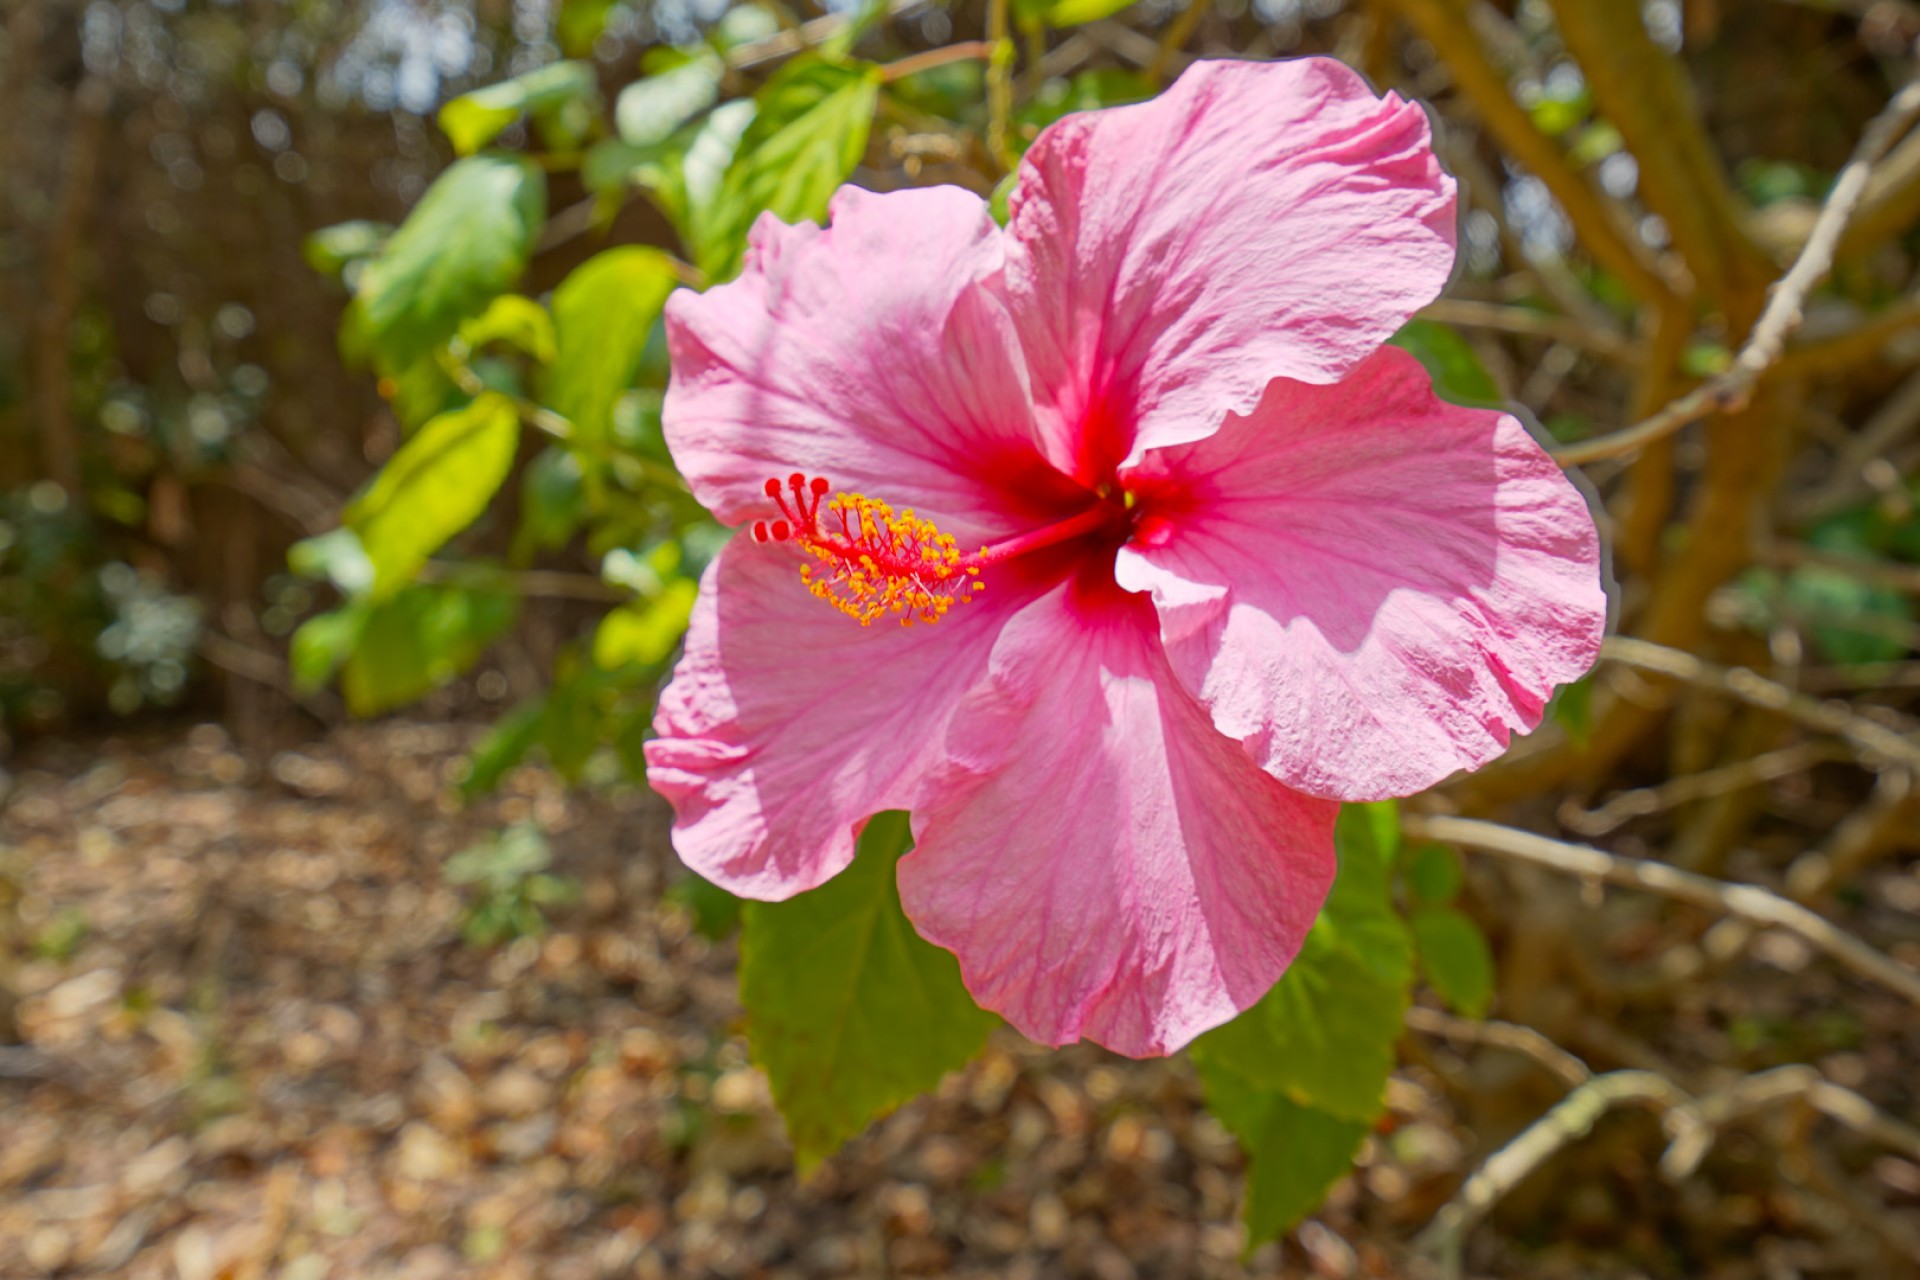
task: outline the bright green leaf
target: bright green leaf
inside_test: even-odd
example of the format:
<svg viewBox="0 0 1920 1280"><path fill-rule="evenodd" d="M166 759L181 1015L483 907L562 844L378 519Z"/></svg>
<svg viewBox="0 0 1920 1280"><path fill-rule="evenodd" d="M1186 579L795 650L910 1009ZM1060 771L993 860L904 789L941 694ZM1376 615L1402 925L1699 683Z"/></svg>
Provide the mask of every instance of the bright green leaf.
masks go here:
<svg viewBox="0 0 1920 1280"><path fill-rule="evenodd" d="M289 663L295 686L301 692L312 693L326 686L357 645L367 617L367 610L361 606L349 606L319 614L305 621L290 638Z"/></svg>
<svg viewBox="0 0 1920 1280"><path fill-rule="evenodd" d="M932 1087L979 1052L996 1020L973 1004L952 955L921 939L900 909L894 867L910 841L904 813L879 814L868 823L854 865L824 885L784 902L745 904L739 980L754 1058L765 1070L805 1172L883 1113Z"/></svg>
<svg viewBox="0 0 1920 1280"><path fill-rule="evenodd" d="M1388 340L1418 358L1433 380L1435 389L1442 398L1457 404L1474 407L1505 408L1505 401L1492 377L1469 343L1450 327L1437 321L1415 318L1404 325Z"/></svg>
<svg viewBox="0 0 1920 1280"><path fill-rule="evenodd" d="M414 585L371 607L340 678L350 712L368 717L410 703L469 669L490 643L511 624L517 612L519 598L510 592L483 586Z"/></svg>
<svg viewBox="0 0 1920 1280"><path fill-rule="evenodd" d="M583 58L590 54L595 43L603 32L609 15L617 0L561 0L558 16L555 21L555 34L563 53L570 58Z"/></svg>
<svg viewBox="0 0 1920 1280"><path fill-rule="evenodd" d="M1333 1183L1347 1172L1371 1125L1298 1104L1209 1058L1195 1058L1209 1108L1237 1138L1248 1160L1243 1214L1250 1244L1273 1238L1291 1229L1320 1203Z"/></svg>
<svg viewBox="0 0 1920 1280"><path fill-rule="evenodd" d="M461 320L480 312L489 300L511 287L521 274L544 217L545 197L542 174L527 160L500 155L476 155L457 161L438 177L375 259L358 276L354 314L346 324L357 331L382 371L406 368L454 335Z"/></svg>
<svg viewBox="0 0 1920 1280"><path fill-rule="evenodd" d="M678 578L668 582L657 597L624 605L605 614L596 631L593 644L594 663L604 669L613 670L625 666L654 666L666 658L679 643L684 634L698 590L697 582L689 578Z"/></svg>
<svg viewBox="0 0 1920 1280"><path fill-rule="evenodd" d="M412 580L431 554L481 515L510 471L520 437L516 407L502 396L487 392L465 407L434 418L404 444L345 513L345 523L358 537L374 567L373 597L385 598Z"/></svg>
<svg viewBox="0 0 1920 1280"><path fill-rule="evenodd" d="M711 107L718 99L724 64L718 56L703 50L678 65L634 81L622 89L615 106L615 125L622 142L635 147L645 147L665 141L695 116Z"/></svg>
<svg viewBox="0 0 1920 1280"><path fill-rule="evenodd" d="M575 61L564 61L545 66L513 78L452 99L439 110L439 124L459 155L466 156L480 150L523 115L550 113L569 103L590 100L597 88L591 64Z"/></svg>
<svg viewBox="0 0 1920 1280"><path fill-rule="evenodd" d="M1485 936L1469 917L1451 907L1429 906L1416 910L1409 920L1422 969L1434 990L1450 1008L1475 1019L1484 1015L1493 994L1494 972L1493 958Z"/></svg>
<svg viewBox="0 0 1920 1280"><path fill-rule="evenodd" d="M552 303L558 350L542 384L546 403L570 422L583 441L592 443L608 440L614 405L631 385L640 366L646 342L677 279L673 260L659 249L629 246L604 251L577 267L555 290Z"/></svg>
<svg viewBox="0 0 1920 1280"><path fill-rule="evenodd" d="M545 309L531 299L516 294L504 294L492 300L481 315L463 322L458 331L462 341L472 351L492 343L500 343L518 350L545 365L555 359L556 336L554 322Z"/></svg>
<svg viewBox="0 0 1920 1280"><path fill-rule="evenodd" d="M780 68L756 96L757 110L725 174L695 251L698 264L714 280L726 279L737 271L747 232L760 213L769 211L785 221L824 220L830 195L849 178L864 153L881 81L880 68L866 63L835 64L803 56Z"/></svg>
<svg viewBox="0 0 1920 1280"><path fill-rule="evenodd" d="M1033 0L1016 0L1017 10L1031 17L1036 17L1047 25L1056 28L1062 28L1085 24L1114 16L1129 6L1134 0L1054 0L1050 3L1037 3Z"/></svg>

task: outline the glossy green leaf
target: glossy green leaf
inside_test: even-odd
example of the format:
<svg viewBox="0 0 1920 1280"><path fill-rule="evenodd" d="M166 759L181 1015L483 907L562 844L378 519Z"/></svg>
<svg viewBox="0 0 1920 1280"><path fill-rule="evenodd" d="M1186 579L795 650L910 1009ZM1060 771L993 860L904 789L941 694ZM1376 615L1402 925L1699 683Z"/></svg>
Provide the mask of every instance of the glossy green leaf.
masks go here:
<svg viewBox="0 0 1920 1280"><path fill-rule="evenodd" d="M824 220L831 194L849 178L864 153L881 81L880 68L866 63L837 64L801 56L779 69L756 97L757 111L741 140L712 205L709 226L694 248L699 265L713 280L727 279L737 272L747 232L761 213L769 211L785 221Z"/></svg>
<svg viewBox="0 0 1920 1280"><path fill-rule="evenodd" d="M754 1058L766 1071L804 1172L880 1115L929 1089L980 1051L996 1020L973 1004L952 955L920 939L900 909L894 867L910 841L905 814L887 812L869 821L853 865L822 886L782 903L747 903L743 919L739 983Z"/></svg>
<svg viewBox="0 0 1920 1280"><path fill-rule="evenodd" d="M1423 972L1436 993L1450 1008L1475 1019L1484 1015L1493 994L1494 963L1486 937L1472 920L1452 907L1428 906L1415 910L1409 921Z"/></svg>
<svg viewBox="0 0 1920 1280"><path fill-rule="evenodd" d="M410 586L389 599L371 606L341 673L341 687L350 711L359 716L372 716L410 703L469 669L515 618L519 599L509 591L482 583L473 585L442 584Z"/></svg>
<svg viewBox="0 0 1920 1280"><path fill-rule="evenodd" d="M1298 1103L1236 1073L1230 1066L1208 1058L1196 1058L1208 1107L1239 1142L1248 1161L1243 1216L1250 1244L1273 1238L1293 1228L1320 1203L1333 1183L1347 1173L1371 1125Z"/></svg>
<svg viewBox="0 0 1920 1280"><path fill-rule="evenodd" d="M615 124L621 141L636 148L661 143L718 100L724 65L719 57L703 49L677 65L646 76L627 85L616 100Z"/></svg>
<svg viewBox="0 0 1920 1280"><path fill-rule="evenodd" d="M375 570L369 590L375 598L387 597L412 580L431 554L480 516L510 472L519 439L518 410L502 396L487 392L465 407L434 418L404 444L344 514L346 525L356 534Z"/></svg>
<svg viewBox="0 0 1920 1280"><path fill-rule="evenodd" d="M604 251L573 270L555 291L552 304L558 350L542 384L545 402L572 424L582 441L590 444L608 440L615 403L634 381L649 336L678 278L671 258L656 248L622 247Z"/></svg>
<svg viewBox="0 0 1920 1280"><path fill-rule="evenodd" d="M1270 993L1236 1019L1196 1040L1192 1051L1196 1062L1209 1062L1261 1088L1345 1119L1369 1124L1379 1114L1413 975L1413 952L1407 929L1392 905L1389 872L1397 840L1385 840L1380 816L1385 806L1349 805L1343 809L1338 829L1339 871L1335 886L1298 956Z"/></svg>
<svg viewBox="0 0 1920 1280"><path fill-rule="evenodd" d="M1433 380L1435 390L1442 398L1457 404L1475 407L1505 408L1506 402L1494 380L1468 342L1449 326L1435 321L1417 318L1408 322L1388 340L1418 358Z"/></svg>
<svg viewBox="0 0 1920 1280"><path fill-rule="evenodd" d="M544 218L545 195L543 175L526 159L483 153L457 161L435 180L404 222L358 276L354 316L348 321L384 373L407 367L455 334L461 321L482 311L491 299L511 287L520 276Z"/></svg>
<svg viewBox="0 0 1920 1280"><path fill-rule="evenodd" d="M459 155L468 156L481 149L524 115L551 112L568 103L590 100L597 89L592 65L584 62L563 60L452 99L439 111L438 122Z"/></svg>
<svg viewBox="0 0 1920 1280"><path fill-rule="evenodd" d="M696 581L684 577L670 580L656 597L620 606L603 616L592 641L595 664L608 671L625 666L656 666L672 653L684 635L698 589Z"/></svg>

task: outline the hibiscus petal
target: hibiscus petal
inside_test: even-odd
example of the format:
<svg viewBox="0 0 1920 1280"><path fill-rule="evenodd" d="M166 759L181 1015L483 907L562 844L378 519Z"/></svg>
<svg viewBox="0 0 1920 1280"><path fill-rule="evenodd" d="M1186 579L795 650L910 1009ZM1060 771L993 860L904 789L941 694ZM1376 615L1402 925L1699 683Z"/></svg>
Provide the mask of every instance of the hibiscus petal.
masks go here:
<svg viewBox="0 0 1920 1280"><path fill-rule="evenodd" d="M929 782L913 815L917 846L898 866L903 906L924 937L955 952L974 998L1039 1042L1059 1045L1084 1036L1130 1056L1167 1054L1256 1001L1271 987L1297 951L1332 882L1335 805L1288 790L1257 769L1237 744L1219 734L1168 671L1146 602L1106 587L1098 600L1067 583L1028 607L1001 632L988 675L956 711L946 747L949 760Z"/></svg>
<svg viewBox="0 0 1920 1280"><path fill-rule="evenodd" d="M1027 153L1012 200L1005 286L1025 350L1049 458L1085 483L1095 482L1131 452L1203 438L1217 430L1227 412L1247 412L1273 376L1335 382L1439 292L1450 272L1455 241L1454 185L1432 154L1427 116L1394 94L1376 97L1357 73L1330 58L1274 62L1198 61L1161 97L1143 104L1068 116L1046 129Z"/></svg>
<svg viewBox="0 0 1920 1280"><path fill-rule="evenodd" d="M829 226L787 225L766 214L755 226L741 277L703 293L677 292L666 307L673 370L663 416L667 445L697 499L727 524L773 515L763 485L795 471L827 477L833 485L935 515L946 531L967 539L1005 531L1021 508L1022 486L1048 483L1033 441L1027 387L1008 319L1000 303L976 283L1001 267L1003 239L980 198L955 186L879 195L846 186L832 200Z"/></svg>
<svg viewBox="0 0 1920 1280"><path fill-rule="evenodd" d="M790 547L761 545L739 536L725 547L704 576L681 660L656 712L655 738L645 744L648 783L676 809L673 846L690 868L739 896L781 900L828 880L851 862L858 833L872 813L910 806L915 784L933 756L956 701L984 672L995 634L1019 604L1017 593L966 602L935 625L860 624L808 594L798 577L799 557Z"/></svg>
<svg viewBox="0 0 1920 1280"><path fill-rule="evenodd" d="M1220 732L1244 741L1260 765L1290 787L1347 801L1410 794L1504 751L1512 732L1536 726L1554 686L1582 675L1596 659L1607 616L1597 531L1583 496L1513 416L1440 402L1415 358L1388 346L1334 387L1276 381L1251 415L1234 418L1207 441L1154 454L1131 479L1146 491L1180 495L1161 512L1150 496L1137 537L1119 555L1115 576L1129 590L1152 590L1173 669L1208 707Z"/></svg>

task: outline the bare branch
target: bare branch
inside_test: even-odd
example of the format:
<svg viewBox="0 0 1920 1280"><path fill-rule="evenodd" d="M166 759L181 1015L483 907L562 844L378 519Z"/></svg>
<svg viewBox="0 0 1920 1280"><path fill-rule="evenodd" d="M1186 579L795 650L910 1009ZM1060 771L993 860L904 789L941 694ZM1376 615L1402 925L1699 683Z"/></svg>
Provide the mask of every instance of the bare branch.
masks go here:
<svg viewBox="0 0 1920 1280"><path fill-rule="evenodd" d="M1839 173L1804 248L1788 272L1774 286L1766 308L1729 368L1644 420L1623 430L1554 450L1555 457L1567 466L1631 453L1711 414L1736 410L1747 404L1759 379L1779 359L1786 340L1802 319L1805 296L1831 269L1835 247L1864 194L1875 165L1920 114L1920 80L1904 86L1866 128L1852 157Z"/></svg>
<svg viewBox="0 0 1920 1280"><path fill-rule="evenodd" d="M1807 908L1757 886L1725 882L1653 861L1622 857L1592 847L1568 843L1484 821L1457 817L1406 815L1401 822L1406 833L1417 839L1431 839L1502 856L1578 877L1632 887L1792 933L1856 973L1920 1005L1920 973L1898 963Z"/></svg>

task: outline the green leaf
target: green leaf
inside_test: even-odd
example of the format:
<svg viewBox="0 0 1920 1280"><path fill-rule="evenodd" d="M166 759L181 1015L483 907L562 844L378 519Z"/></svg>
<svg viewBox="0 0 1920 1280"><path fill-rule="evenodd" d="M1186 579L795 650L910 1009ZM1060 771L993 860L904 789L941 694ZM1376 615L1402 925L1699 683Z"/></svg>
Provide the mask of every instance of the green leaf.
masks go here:
<svg viewBox="0 0 1920 1280"><path fill-rule="evenodd" d="M563 53L570 58L583 58L590 54L596 41L603 32L609 15L617 0L562 0L555 24L555 34Z"/></svg>
<svg viewBox="0 0 1920 1280"><path fill-rule="evenodd" d="M459 160L438 177L376 258L368 262L358 279L354 312L348 323L366 343L378 367L387 372L407 367L455 334L461 320L481 311L489 300L511 287L521 274L544 217L545 197L542 175L528 160L488 153Z"/></svg>
<svg viewBox="0 0 1920 1280"><path fill-rule="evenodd" d="M1230 1067L1208 1059L1196 1059L1210 1111L1236 1136L1248 1160L1243 1215L1250 1245L1275 1237L1291 1229L1320 1203L1333 1183L1348 1171L1371 1125L1297 1103L1235 1073Z"/></svg>
<svg viewBox="0 0 1920 1280"><path fill-rule="evenodd" d="M1422 969L1434 990L1449 1007L1471 1018L1483 1017L1493 994L1494 968L1491 952L1483 932L1465 915L1452 907L1426 906L1413 912L1410 922Z"/></svg>
<svg viewBox="0 0 1920 1280"><path fill-rule="evenodd" d="M624 605L605 614L596 630L593 645L593 657L597 666L610 671L625 666L654 666L671 654L684 634L698 590L696 581L682 577L668 582L656 597Z"/></svg>
<svg viewBox="0 0 1920 1280"><path fill-rule="evenodd" d="M997 1019L976 1007L962 984L954 957L920 938L900 909L894 867L910 842L906 816L896 812L876 816L867 824L854 865L823 886L783 902L745 904L739 980L754 1058L764 1068L795 1146L798 1163L805 1172L883 1113L932 1087L979 1052Z"/></svg>
<svg viewBox="0 0 1920 1280"><path fill-rule="evenodd" d="M552 302L558 349L542 385L546 403L571 423L583 442L604 442L609 438L614 405L634 381L649 336L678 278L672 258L655 248L622 247L604 251L577 267L555 290Z"/></svg>
<svg viewBox="0 0 1920 1280"><path fill-rule="evenodd" d="M389 224L364 220L354 220L333 225L311 233L302 243L303 256L311 268L322 274L341 279L350 267L378 253L394 229Z"/></svg>
<svg viewBox="0 0 1920 1280"><path fill-rule="evenodd" d="M356 534L375 568L371 594L382 599L411 581L431 554L480 516L510 472L520 435L515 405L502 396L487 392L465 407L436 417L405 443L343 515L347 526Z"/></svg>
<svg viewBox="0 0 1920 1280"><path fill-rule="evenodd" d="M1043 0L1015 0L1015 13L1029 21L1038 20L1055 29L1085 24L1114 16L1128 7L1134 0L1052 0L1051 4Z"/></svg>
<svg viewBox="0 0 1920 1280"><path fill-rule="evenodd" d="M289 661L295 687L302 692L311 693L325 687L359 642L367 617L364 606L350 605L345 607L316 615L301 624L290 639Z"/></svg>
<svg viewBox="0 0 1920 1280"><path fill-rule="evenodd" d="M519 604L515 594L488 585L446 585L415 585L370 608L341 674L341 688L351 712L368 717L410 703L469 669L494 639L512 624Z"/></svg>
<svg viewBox="0 0 1920 1280"><path fill-rule="evenodd" d="M545 309L531 299L519 295L505 294L493 299L479 316L463 322L458 331L461 340L471 352L492 343L500 343L520 351L543 365L555 360L556 339L554 322Z"/></svg>
<svg viewBox="0 0 1920 1280"><path fill-rule="evenodd" d="M615 125L622 142L635 147L645 147L665 141L690 120L717 102L725 65L719 57L703 49L677 65L632 82L621 91L615 106Z"/></svg>
<svg viewBox="0 0 1920 1280"><path fill-rule="evenodd" d="M1354 1122L1371 1123L1379 1114L1413 975L1413 953L1406 926L1392 906L1389 870L1398 840L1385 841L1381 816L1386 806L1350 805L1343 808L1337 832L1340 866L1334 889L1296 959L1270 993L1236 1019L1198 1039L1192 1051L1196 1062L1209 1062L1261 1088Z"/></svg>
<svg viewBox="0 0 1920 1280"><path fill-rule="evenodd" d="M1450 327L1435 321L1416 318L1408 322L1388 340L1413 355L1426 367L1438 395L1450 402L1471 407L1504 408L1506 403L1497 385L1469 343Z"/></svg>
<svg viewBox="0 0 1920 1280"><path fill-rule="evenodd" d="M437 120L459 155L468 156L481 149L524 115L550 113L572 102L584 102L592 98L597 88L591 64L564 60L453 99L442 106Z"/></svg>
<svg viewBox="0 0 1920 1280"><path fill-rule="evenodd" d="M824 219L831 194L850 177L864 153L882 79L879 67L864 63L833 64L811 56L798 58L781 67L756 96L757 107L715 197L707 231L695 247L698 264L716 282L737 272L747 231L762 212L769 211L786 222Z"/></svg>
<svg viewBox="0 0 1920 1280"><path fill-rule="evenodd" d="M342 594L350 596L362 594L373 585L375 569L358 538L351 529L340 528L297 542L288 552L289 567L297 574L308 579L329 581Z"/></svg>
<svg viewBox="0 0 1920 1280"><path fill-rule="evenodd" d="M1559 687L1550 702L1548 710L1552 719L1562 726L1570 740L1583 751L1592 739L1592 700L1595 679L1589 675Z"/></svg>
<svg viewBox="0 0 1920 1280"><path fill-rule="evenodd" d="M1403 877L1417 902L1433 904L1449 903L1458 893L1463 883L1463 871L1458 853L1447 845L1428 843L1416 847L1406 854L1403 865Z"/></svg>
<svg viewBox="0 0 1920 1280"><path fill-rule="evenodd" d="M521 521L513 539L511 559L522 565L541 552L557 549L568 543L589 515L582 465L574 451L563 445L552 445L534 457L523 475L521 498Z"/></svg>

